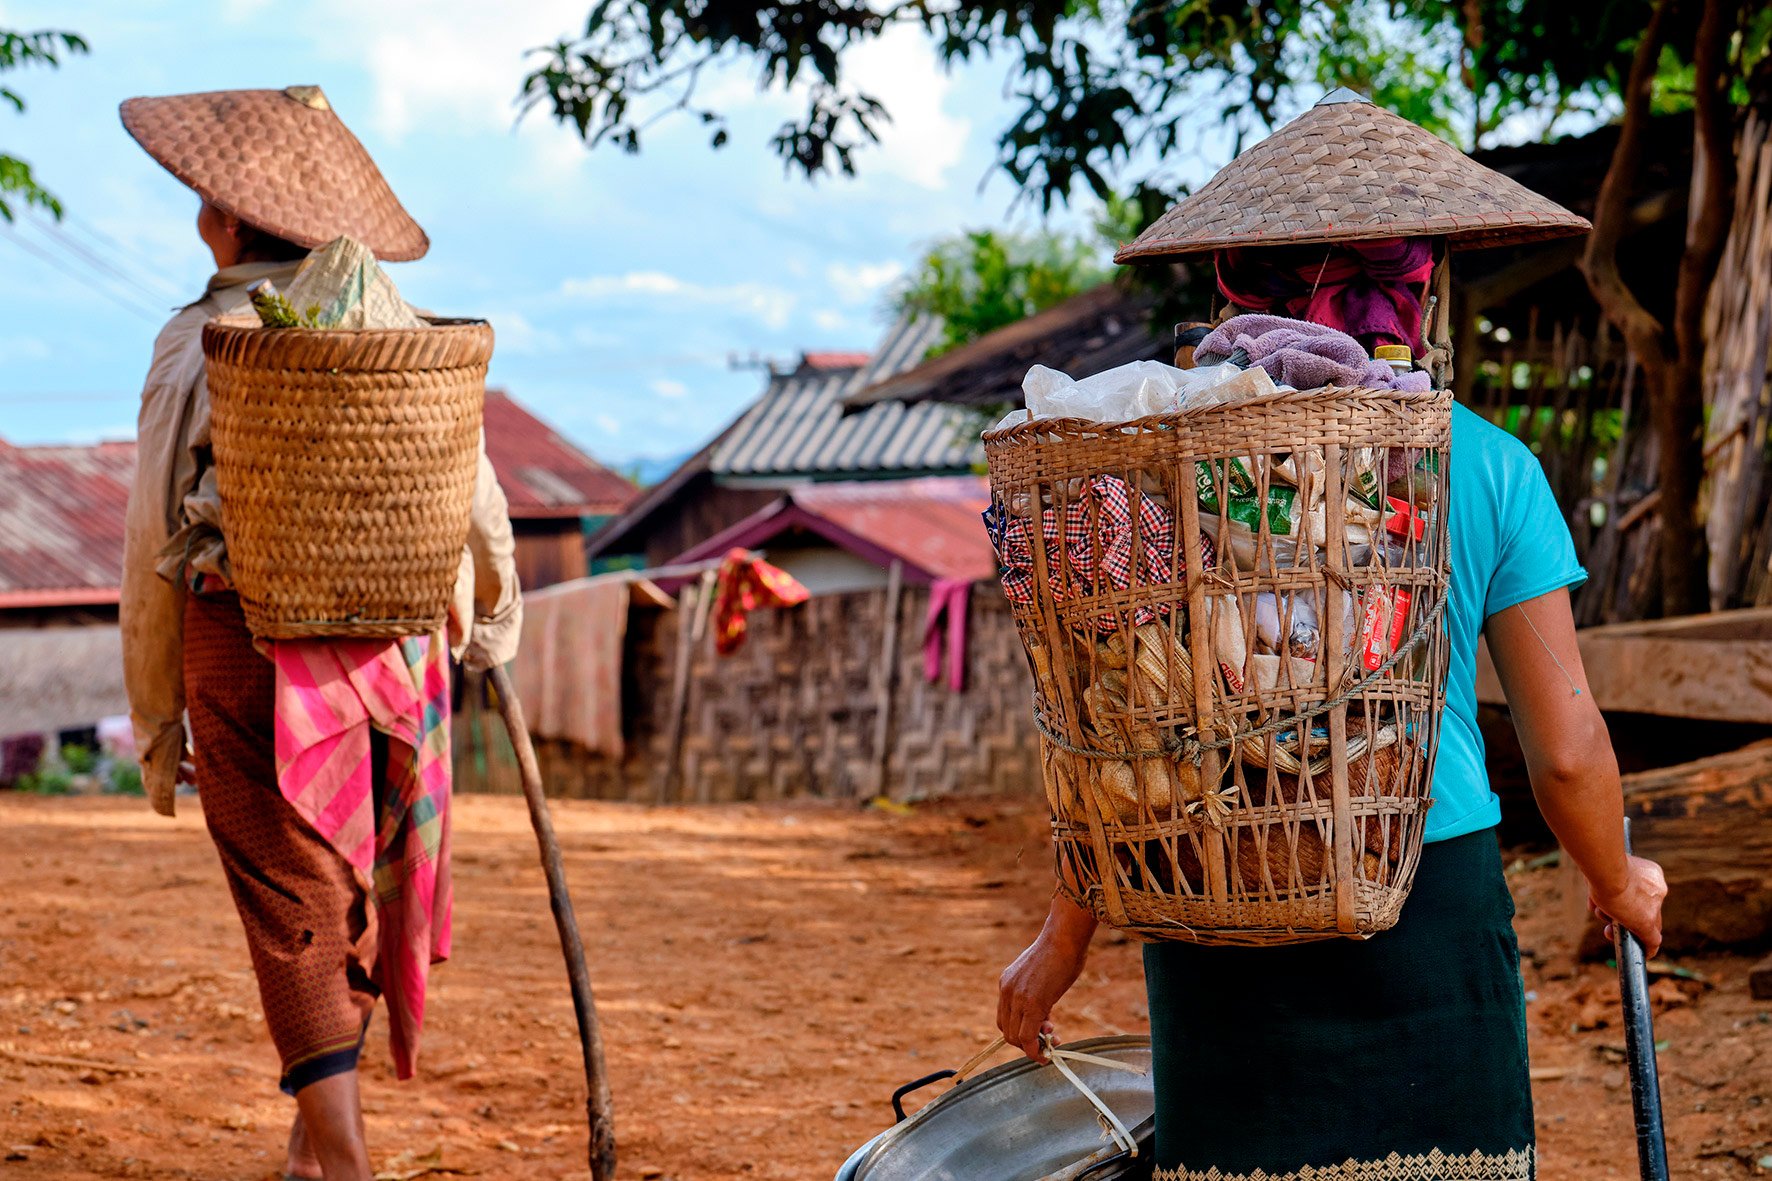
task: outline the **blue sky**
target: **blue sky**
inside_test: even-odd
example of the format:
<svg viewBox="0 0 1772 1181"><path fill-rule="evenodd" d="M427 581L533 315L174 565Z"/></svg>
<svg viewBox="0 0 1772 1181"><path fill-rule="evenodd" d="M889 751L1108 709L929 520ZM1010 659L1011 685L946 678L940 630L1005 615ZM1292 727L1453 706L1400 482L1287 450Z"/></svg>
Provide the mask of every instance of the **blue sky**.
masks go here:
<svg viewBox="0 0 1772 1181"><path fill-rule="evenodd" d="M988 167L1004 110L1004 63L990 61L948 76L912 31L862 51L852 66L897 116L882 145L861 157L859 179L808 182L786 175L766 145L789 100L757 95L752 73L735 65L703 91L734 115L731 146L716 153L688 120L659 125L639 157L586 148L539 113L513 126L524 51L578 29L592 0L136 0L132 3L0 0L0 27L75 29L94 47L56 73L31 70L8 76L31 106L22 119L0 110L0 147L26 159L69 206L65 234L136 280L107 280L115 299L70 276L88 273L38 226L0 233L0 437L19 443L129 437L151 341L173 304L196 297L212 265L193 228L197 199L137 148L119 126L116 104L130 95L320 83L434 242L426 259L390 268L409 300L445 313L487 316L499 332L491 377L592 453L614 463L683 453L706 439L758 392L759 375L727 368L732 353L790 359L804 348L869 348L883 327L886 291L923 245L961 228L1029 221L1027 212L1011 217L1013 190Z"/></svg>

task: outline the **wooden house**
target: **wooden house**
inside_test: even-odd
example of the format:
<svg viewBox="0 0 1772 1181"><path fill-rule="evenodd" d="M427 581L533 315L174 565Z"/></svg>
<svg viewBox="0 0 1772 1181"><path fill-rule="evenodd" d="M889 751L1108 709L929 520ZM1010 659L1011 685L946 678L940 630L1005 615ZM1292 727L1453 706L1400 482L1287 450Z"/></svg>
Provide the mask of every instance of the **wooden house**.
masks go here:
<svg viewBox="0 0 1772 1181"><path fill-rule="evenodd" d="M939 336L939 324L925 319L905 319L893 325L873 353L805 353L791 370L771 371L762 395L700 450L587 540L593 561L627 557L644 566L660 566L774 501L785 488L822 481L906 478L970 473L983 456L976 439L964 435L968 416L937 405L919 409L891 402L860 413L845 413L844 398L917 364Z"/></svg>
<svg viewBox="0 0 1772 1181"><path fill-rule="evenodd" d="M484 417L487 453L507 498L516 544L516 562L521 586L536 589L583 576L589 572L585 536L628 508L639 494L638 487L570 443L503 390L487 390Z"/></svg>
<svg viewBox="0 0 1772 1181"><path fill-rule="evenodd" d="M846 800L884 794L900 799L1027 790L1039 781L1029 678L979 515L985 505L984 484L972 471L982 456L970 413L955 407L892 404L845 415L843 397L918 363L937 334L936 325L914 321L895 324L873 356L807 354L792 371L772 373L760 399L678 470L589 540L593 556L640 555L661 586L680 592L676 610L659 610L641 597L619 621L621 671L619 752L595 752L556 734L542 734L539 747L549 790L563 794L651 801L751 800L803 796ZM752 613L748 639L732 656L715 654L708 626L715 564L732 549L759 554L803 582L812 598L797 607ZM517 791L514 765L481 696L469 691L456 731L458 782L490 790ZM543 594L596 594L569 584Z"/></svg>

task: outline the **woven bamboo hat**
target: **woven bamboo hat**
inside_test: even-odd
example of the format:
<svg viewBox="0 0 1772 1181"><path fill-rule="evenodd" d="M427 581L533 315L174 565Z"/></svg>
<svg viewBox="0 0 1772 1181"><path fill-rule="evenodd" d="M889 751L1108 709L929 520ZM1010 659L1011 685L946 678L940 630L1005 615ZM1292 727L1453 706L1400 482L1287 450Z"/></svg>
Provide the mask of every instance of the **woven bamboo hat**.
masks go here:
<svg viewBox="0 0 1772 1181"><path fill-rule="evenodd" d="M1505 246L1583 233L1592 228L1587 220L1476 161L1420 127L1344 88L1334 91L1309 110L1241 154L1199 190L1178 203L1114 256L1116 262L1242 247L1408 236L1444 236L1453 248Z"/></svg>
<svg viewBox="0 0 1772 1181"><path fill-rule="evenodd" d="M128 99L120 105L123 126L152 157L211 204L259 228L312 250L344 234L364 242L383 261L403 261L421 258L430 246L426 234L404 209L364 147L344 125L318 86L296 86L281 90L239 90Z"/></svg>

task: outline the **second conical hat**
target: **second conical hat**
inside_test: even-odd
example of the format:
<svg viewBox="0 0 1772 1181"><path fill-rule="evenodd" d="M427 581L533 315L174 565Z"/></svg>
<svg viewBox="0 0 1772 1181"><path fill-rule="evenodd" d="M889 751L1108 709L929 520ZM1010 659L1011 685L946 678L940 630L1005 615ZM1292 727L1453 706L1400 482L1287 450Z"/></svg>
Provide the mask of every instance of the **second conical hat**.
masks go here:
<svg viewBox="0 0 1772 1181"><path fill-rule="evenodd" d="M1419 126L1343 88L1242 153L1195 193L1182 200L1116 254L1115 261L1190 254L1224 248L1344 241L1403 236L1441 236L1455 248L1510 245L1583 233L1591 228L1587 220L1476 161Z"/></svg>

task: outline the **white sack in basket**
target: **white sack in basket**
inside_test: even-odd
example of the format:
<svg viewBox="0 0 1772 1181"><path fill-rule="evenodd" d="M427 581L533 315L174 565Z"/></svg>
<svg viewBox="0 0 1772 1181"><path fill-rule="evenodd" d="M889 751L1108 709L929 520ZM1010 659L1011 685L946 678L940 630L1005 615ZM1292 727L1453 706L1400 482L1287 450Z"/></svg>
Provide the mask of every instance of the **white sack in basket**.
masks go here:
<svg viewBox="0 0 1772 1181"><path fill-rule="evenodd" d="M325 328L361 329L422 328L425 323L414 314L368 248L350 237L340 237L309 254L285 293L287 300L300 314L316 307L318 326Z"/></svg>
<svg viewBox="0 0 1772 1181"><path fill-rule="evenodd" d="M1135 361L1076 381L1062 373L1039 364L1029 369L1022 386L1029 416L1036 418L1077 418L1102 422L1121 422L1152 415L1171 414L1273 393L1276 388L1264 370L1256 368L1245 370L1229 364L1184 370L1155 361Z"/></svg>

